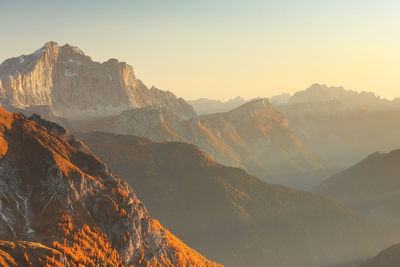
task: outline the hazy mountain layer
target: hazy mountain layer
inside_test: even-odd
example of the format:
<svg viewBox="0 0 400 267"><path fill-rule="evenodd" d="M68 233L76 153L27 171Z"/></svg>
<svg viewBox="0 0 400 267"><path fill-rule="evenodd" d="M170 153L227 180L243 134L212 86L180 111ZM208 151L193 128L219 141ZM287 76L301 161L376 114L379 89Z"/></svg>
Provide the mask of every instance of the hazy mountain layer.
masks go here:
<svg viewBox="0 0 400 267"><path fill-rule="evenodd" d="M318 193L330 196L340 201L348 208L361 214L370 221L381 225L393 235L393 241L399 242L397 237L400 232L398 226L400 222L400 211L397 206L400 201L400 150L395 150L385 154L376 153L372 154L354 166L330 178L320 185L316 190Z"/></svg>
<svg viewBox="0 0 400 267"><path fill-rule="evenodd" d="M203 98L201 98L194 100L187 100L188 103L193 106L194 109L197 114L201 115L210 114L214 113L227 112L240 106L244 104L249 101L247 101L238 95L237 97L236 97L225 102L219 100L215 100Z"/></svg>
<svg viewBox="0 0 400 267"><path fill-rule="evenodd" d="M51 267L61 260L65 266L117 266L134 264L136 266L210 266L215 265L196 252L190 249L151 218L142 202L138 200L131 187L112 173L110 169L88 150L89 149L62 127L35 116L29 119L20 114L12 114L0 108L0 239L7 241L23 240L41 244L24 244L12 242L0 244L2 262L4 258L22 260L14 253L25 253L26 257L43 257L44 262L54 261Z"/></svg>
<svg viewBox="0 0 400 267"><path fill-rule="evenodd" d="M79 135L81 139L102 159L110 165L117 174L125 177L130 184L134 186L139 197L144 200L150 212L188 244L208 257L230 266L316 266L344 262L351 259L373 255L372 236L364 222L333 200L310 193L302 192L280 186L267 184L237 168L227 167L217 163L203 154L196 146L177 142L158 143L144 138L116 135L96 132Z"/></svg>
<svg viewBox="0 0 400 267"><path fill-rule="evenodd" d="M400 109L400 98L396 98L395 100L391 101L380 97L371 92L358 92L350 90L346 90L342 87L329 87L325 85L314 84L306 90L295 92L288 102L289 104L302 103L312 103L325 102L335 100L340 102L349 107L360 107L367 106L374 109L381 110L385 110Z"/></svg>
<svg viewBox="0 0 400 267"><path fill-rule="evenodd" d="M207 155L224 164L231 166L239 166L245 168L251 173L263 178L270 178L281 175L289 176L296 180L294 174L325 170L326 166L324 162L319 159L300 142L286 125L283 116L266 99L259 99L241 106L229 112L206 115L188 120L183 120L167 109L163 108L156 109L151 107L127 111L118 116L104 120L75 122L74 124L68 124L68 128L78 131L87 131L99 130L121 134L147 137L159 141L181 141L198 145Z"/></svg>
<svg viewBox="0 0 400 267"><path fill-rule="evenodd" d="M335 101L312 103L302 103L276 106L277 109L283 113L288 122L289 127L293 129L294 133L303 143L317 154L335 165L348 167L352 165L368 155L373 151L389 151L396 147L400 147L400 111L395 110L389 111L382 111L374 110L370 107L358 108L350 108L341 102Z"/></svg>
<svg viewBox="0 0 400 267"><path fill-rule="evenodd" d="M68 45L60 46L54 42L49 42L32 54L6 60L0 66L0 103L7 108L17 108L29 111L32 107L47 106L53 115L73 120L101 117L119 114L125 110L153 105L168 107L178 116L186 119L196 115L192 107L182 99L178 99L171 93L154 88L148 89L140 80L136 79L132 66L114 59L101 63L92 61L90 57L85 55L79 48Z"/></svg>

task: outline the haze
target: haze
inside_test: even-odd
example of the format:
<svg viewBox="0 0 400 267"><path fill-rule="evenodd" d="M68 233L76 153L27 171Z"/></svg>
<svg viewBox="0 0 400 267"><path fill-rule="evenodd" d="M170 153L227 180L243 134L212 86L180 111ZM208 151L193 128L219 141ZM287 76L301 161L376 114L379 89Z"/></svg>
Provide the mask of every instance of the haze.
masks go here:
<svg viewBox="0 0 400 267"><path fill-rule="evenodd" d="M197 1L160 0L156 1L30 1L2 1L0 3L0 52L0 62L12 55L29 54L49 40L77 45L95 60L104 61L111 55L134 66L137 75L146 83L172 92L187 99L203 97L221 99L226 99L239 95L246 98L275 95L284 92L294 92L303 89L316 82L340 86L359 91L372 91L386 98L395 97L400 85L398 74L400 58L399 43L400 39L399 2L391 0L375 1L370 0L304 1L213 0Z"/></svg>

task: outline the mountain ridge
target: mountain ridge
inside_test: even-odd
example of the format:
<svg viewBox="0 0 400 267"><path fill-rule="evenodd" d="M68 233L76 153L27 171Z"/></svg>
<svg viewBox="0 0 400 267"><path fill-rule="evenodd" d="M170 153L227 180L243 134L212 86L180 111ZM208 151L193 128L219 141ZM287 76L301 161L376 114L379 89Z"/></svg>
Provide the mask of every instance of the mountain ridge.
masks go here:
<svg viewBox="0 0 400 267"><path fill-rule="evenodd" d="M150 213L154 215L188 244L212 259L230 266L320 266L324 263L331 263L345 259L347 253L356 247L361 250L353 253L361 256L367 249L369 231L360 218L354 215L337 202L325 197L280 186L265 183L241 169L221 165L203 153L197 146L180 142L156 142L147 138L99 132L77 134L80 139L115 171L137 188L138 196L146 202ZM344 248L349 242L355 245ZM352 235L351 241L346 239ZM354 231L348 229L359 229Z"/></svg>
<svg viewBox="0 0 400 267"><path fill-rule="evenodd" d="M29 118L17 113L13 115L0 107L0 140L2 149L0 156L0 208L0 239L11 242L18 240L39 243L51 249L41 255L43 262L51 262L53 257L75 266L80 265L100 264L118 266L134 264L140 266L152 265L157 266L183 266L193 263L203 266L218 266L191 249L163 228L159 223L150 217L144 204L138 199L130 186L119 178L82 143L62 127L54 123L46 121L37 116ZM10 248L20 245L15 243L8 243L4 246ZM59 258L60 252L65 258Z"/></svg>
<svg viewBox="0 0 400 267"><path fill-rule="evenodd" d="M258 99L245 104L231 111L200 116L187 120L181 119L165 108L160 107L156 108L148 107L140 109L130 110L108 120L101 120L96 123L85 121L66 126L76 132L88 132L96 130L126 135L133 135L147 137L157 141L178 141L190 143L197 145L209 156L220 162L229 166L239 166L246 169L256 176L267 179L277 174L287 175L315 171L325 171L326 163L317 157L301 143L287 126L284 117L265 99Z"/></svg>

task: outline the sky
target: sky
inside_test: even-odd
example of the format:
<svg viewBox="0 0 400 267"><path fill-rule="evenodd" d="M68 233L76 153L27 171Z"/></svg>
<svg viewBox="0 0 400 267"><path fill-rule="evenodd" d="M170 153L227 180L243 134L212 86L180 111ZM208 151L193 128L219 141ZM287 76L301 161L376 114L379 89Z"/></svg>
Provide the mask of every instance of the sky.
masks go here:
<svg viewBox="0 0 400 267"><path fill-rule="evenodd" d="M242 0L94 0L77 1L41 0L31 1L0 0L0 62L10 57L31 53L52 39L62 45L66 43L79 47L95 61L105 61L111 57L132 64L137 76L149 86L153 85L164 90L169 90L186 99L193 99L201 97L225 100L239 95L245 98L271 96L286 92L290 93L305 89L315 82L358 91L372 91L383 97L391 98L400 96L400 1L396 0Z"/></svg>

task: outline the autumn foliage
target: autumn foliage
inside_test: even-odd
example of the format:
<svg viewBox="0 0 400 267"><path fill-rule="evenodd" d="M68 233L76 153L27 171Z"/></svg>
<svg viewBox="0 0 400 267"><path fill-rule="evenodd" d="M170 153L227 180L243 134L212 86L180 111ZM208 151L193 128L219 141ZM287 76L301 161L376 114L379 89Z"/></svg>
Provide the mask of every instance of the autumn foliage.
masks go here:
<svg viewBox="0 0 400 267"><path fill-rule="evenodd" d="M74 226L72 217L68 215L63 215L58 223L58 227L63 237L61 241L54 241L51 246L62 253L67 261L70 263L71 267L96 266L123 266L122 261L119 255L107 238L105 234L98 228L85 225L78 227ZM57 260L56 255L45 256L43 263L44 266L65 266Z"/></svg>
<svg viewBox="0 0 400 267"><path fill-rule="evenodd" d="M153 227L158 230L163 232L166 240L169 245L174 249L175 253L175 259L176 265L171 264L168 259L160 259L160 266L184 266L215 267L219 267L223 265L221 265L210 261L205 258L200 254L194 250L190 248L175 236L166 229L162 227L158 220L153 220Z"/></svg>

